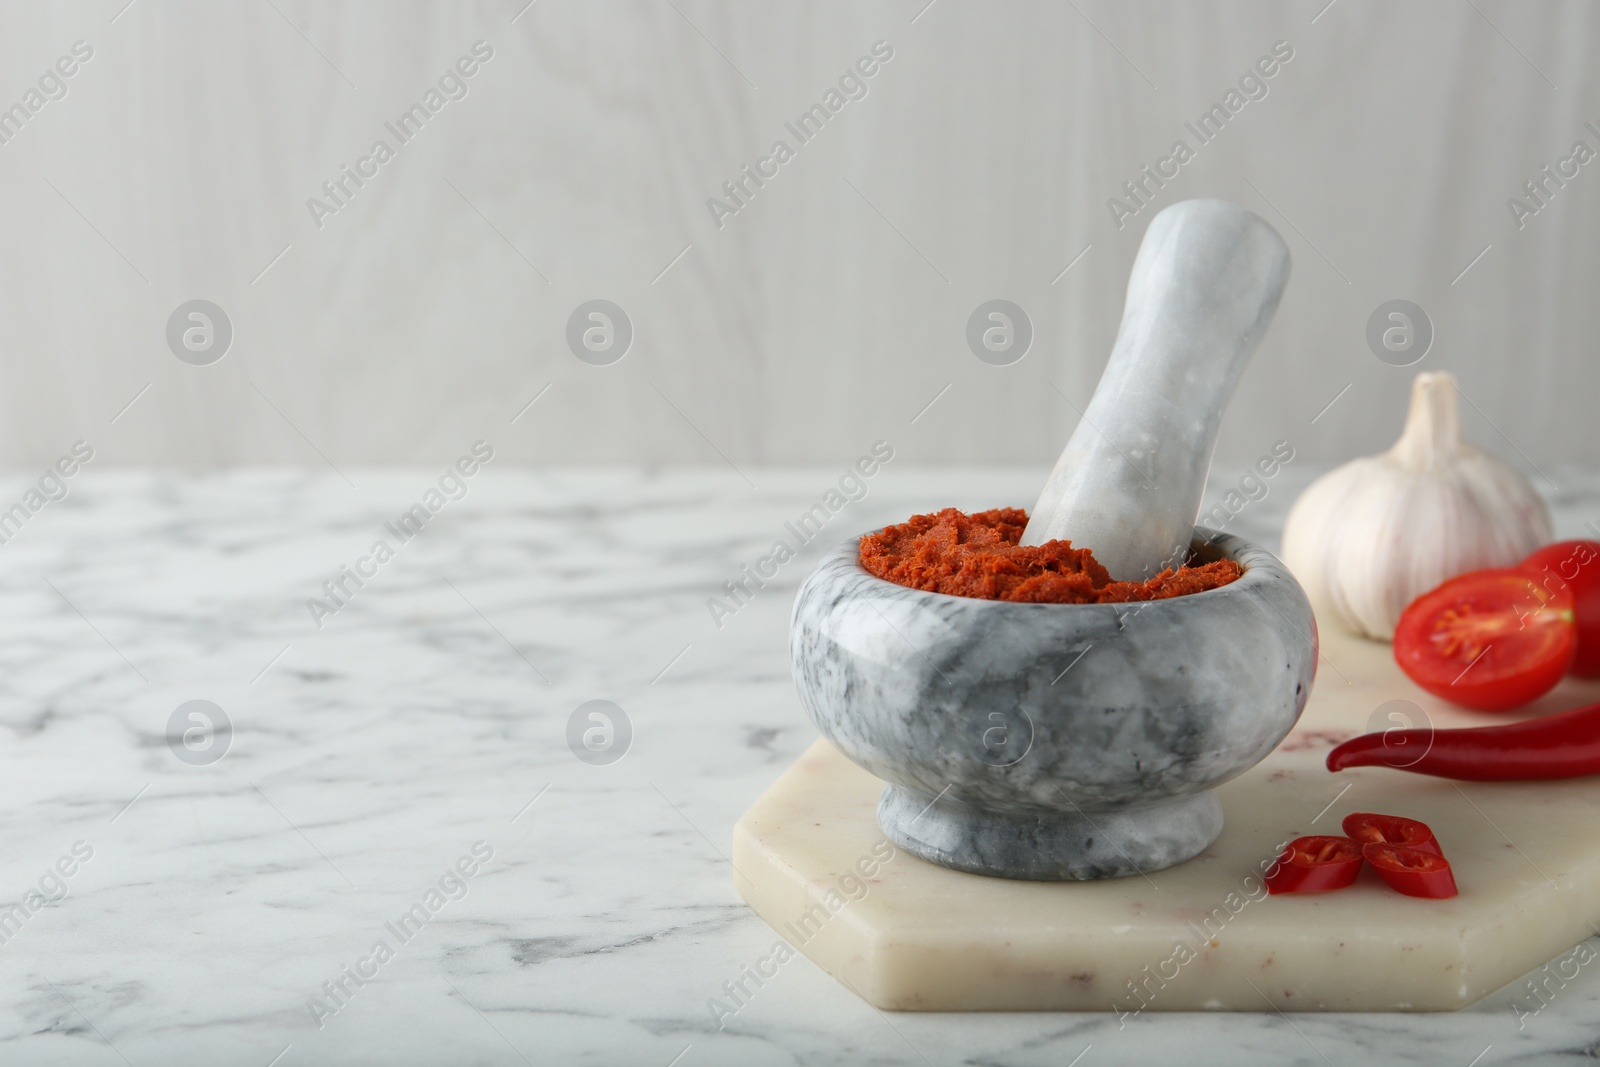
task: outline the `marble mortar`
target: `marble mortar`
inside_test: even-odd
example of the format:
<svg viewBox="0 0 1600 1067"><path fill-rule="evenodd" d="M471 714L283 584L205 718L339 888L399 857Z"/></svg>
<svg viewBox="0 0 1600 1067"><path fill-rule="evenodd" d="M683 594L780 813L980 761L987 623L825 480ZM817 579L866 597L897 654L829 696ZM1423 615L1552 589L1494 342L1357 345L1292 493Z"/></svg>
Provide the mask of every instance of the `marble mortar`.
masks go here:
<svg viewBox="0 0 1600 1067"><path fill-rule="evenodd" d="M799 589L791 620L791 657L802 704L819 731L853 761L888 784L878 808L879 825L893 843L931 862L978 874L1041 880L1099 879L1153 872L1203 852L1220 833L1224 816L1214 788L1250 768L1272 751L1296 723L1310 693L1317 660L1316 626L1309 601L1278 558L1241 538L1196 527L1192 548L1198 562L1229 557L1243 566L1242 578L1220 589L1157 601L1082 605L1008 603L913 590L875 577L861 567L854 538L823 559Z"/></svg>

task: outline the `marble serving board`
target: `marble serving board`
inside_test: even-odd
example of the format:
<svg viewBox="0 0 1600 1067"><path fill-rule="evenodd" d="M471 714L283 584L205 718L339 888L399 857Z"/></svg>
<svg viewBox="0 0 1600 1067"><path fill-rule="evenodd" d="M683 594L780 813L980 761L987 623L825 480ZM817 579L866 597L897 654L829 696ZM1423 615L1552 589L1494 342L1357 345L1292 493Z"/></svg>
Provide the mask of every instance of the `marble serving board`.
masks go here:
<svg viewBox="0 0 1600 1067"><path fill-rule="evenodd" d="M1473 726L1508 721L1600 700L1600 684L1569 679L1527 711L1493 716L1456 709L1423 693L1398 671L1388 646L1325 630L1314 691L1299 725L1270 757L1220 790L1227 824L1220 838L1197 858L1169 869L1101 882L1041 883L989 878L947 870L891 848L875 824L875 809L883 784L819 740L742 816L733 833L734 881L743 898L776 930L775 957L797 949L880 1009L930 1011L1065 1010L1137 1014L1148 1011L1434 1011L1464 1008L1600 931L1600 777L1545 783L1463 783L1375 768L1330 774L1323 763L1331 746L1358 733L1395 725ZM1339 833L1341 818L1352 811L1377 811L1419 818L1433 826L1456 872L1460 896L1437 902L1392 893L1369 869L1347 891L1268 897L1259 877L1284 842L1302 834Z"/></svg>

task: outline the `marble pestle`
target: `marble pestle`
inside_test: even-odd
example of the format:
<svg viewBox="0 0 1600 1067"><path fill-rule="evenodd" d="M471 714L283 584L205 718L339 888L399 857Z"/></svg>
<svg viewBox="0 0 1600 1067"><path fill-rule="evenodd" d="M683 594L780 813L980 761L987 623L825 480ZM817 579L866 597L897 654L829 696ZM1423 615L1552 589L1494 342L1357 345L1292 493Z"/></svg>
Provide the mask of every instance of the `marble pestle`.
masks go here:
<svg viewBox="0 0 1600 1067"><path fill-rule="evenodd" d="M1153 217L1131 271L1119 334L1094 396L1056 464L1032 512L1021 543L1029 546L1060 538L1091 549L1115 579L1139 580L1181 563L1188 551L1221 419L1243 369L1271 321L1288 278L1291 257L1279 234L1257 215L1224 200L1200 199L1176 203Z"/></svg>

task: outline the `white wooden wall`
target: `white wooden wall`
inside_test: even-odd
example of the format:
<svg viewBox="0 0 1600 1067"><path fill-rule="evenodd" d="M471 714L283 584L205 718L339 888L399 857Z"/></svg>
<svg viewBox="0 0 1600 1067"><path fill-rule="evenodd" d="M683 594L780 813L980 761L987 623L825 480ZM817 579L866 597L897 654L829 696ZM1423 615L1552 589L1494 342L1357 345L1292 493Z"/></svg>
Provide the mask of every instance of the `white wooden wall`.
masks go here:
<svg viewBox="0 0 1600 1067"><path fill-rule="evenodd" d="M1470 434L1522 464L1600 461L1595 405L1600 392L1600 163L1584 166L1519 230L1506 200L1581 139L1600 151L1599 7L1591 3L1435 2L981 3L970 0L761 4L681 0L518 0L471 4L102 0L0 6L0 108L18 100L80 39L94 52L0 151L0 464L31 467L88 438L100 462L205 468L250 463L442 463L483 437L509 462L843 463L883 437L909 462L1053 461L1092 391L1116 330L1127 271L1149 215L1176 199L1217 195L1245 204L1279 228L1295 255L1289 292L1227 419L1218 457L1248 462L1284 438L1311 462L1376 450L1394 438L1414 371L1449 368L1460 376ZM307 203L480 40L494 56L339 212L315 224ZM1437 331L1430 354L1412 369L1380 363L1364 341L1368 315L1395 297L1420 303ZM964 340L968 315L992 297L1020 304L1034 324L1031 351L1009 367L980 363ZM569 313L593 297L621 305L636 334L626 358L605 367L580 362L564 342ZM164 340L169 314L195 297L217 302L234 325L231 350L210 367L180 363ZM881 40L894 54L807 145L784 129ZM1294 54L1209 144L1185 130L1281 40ZM1185 136L1195 156L1120 230L1106 201ZM796 155L719 229L706 201L782 137Z"/></svg>

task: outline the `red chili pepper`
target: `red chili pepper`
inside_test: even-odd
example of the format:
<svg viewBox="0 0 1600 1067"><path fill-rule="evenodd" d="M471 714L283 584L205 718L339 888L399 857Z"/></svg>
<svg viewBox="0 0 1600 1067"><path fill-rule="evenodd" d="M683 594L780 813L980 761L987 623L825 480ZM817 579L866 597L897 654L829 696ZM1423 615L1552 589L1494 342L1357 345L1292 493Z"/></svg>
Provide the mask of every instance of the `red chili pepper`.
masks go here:
<svg viewBox="0 0 1600 1067"><path fill-rule="evenodd" d="M1441 777L1477 781L1548 780L1600 774L1600 702L1519 723L1497 726L1442 730L1428 728L1391 730L1358 736L1334 748L1327 757L1327 768L1336 772L1350 767L1383 766Z"/></svg>
<svg viewBox="0 0 1600 1067"><path fill-rule="evenodd" d="M1371 813L1354 813L1345 817L1342 824L1345 834L1359 845L1384 844L1413 849L1442 857L1443 853L1431 828L1421 821L1399 816Z"/></svg>
<svg viewBox="0 0 1600 1067"><path fill-rule="evenodd" d="M1395 891L1408 896L1435 899L1451 898L1458 894L1450 864L1444 857L1418 849L1377 843L1364 845L1363 856Z"/></svg>
<svg viewBox="0 0 1600 1067"><path fill-rule="evenodd" d="M1361 847L1349 838L1338 836L1304 836L1291 841L1266 875L1265 880L1269 893L1318 892L1343 888L1352 884L1359 873L1363 860Z"/></svg>

